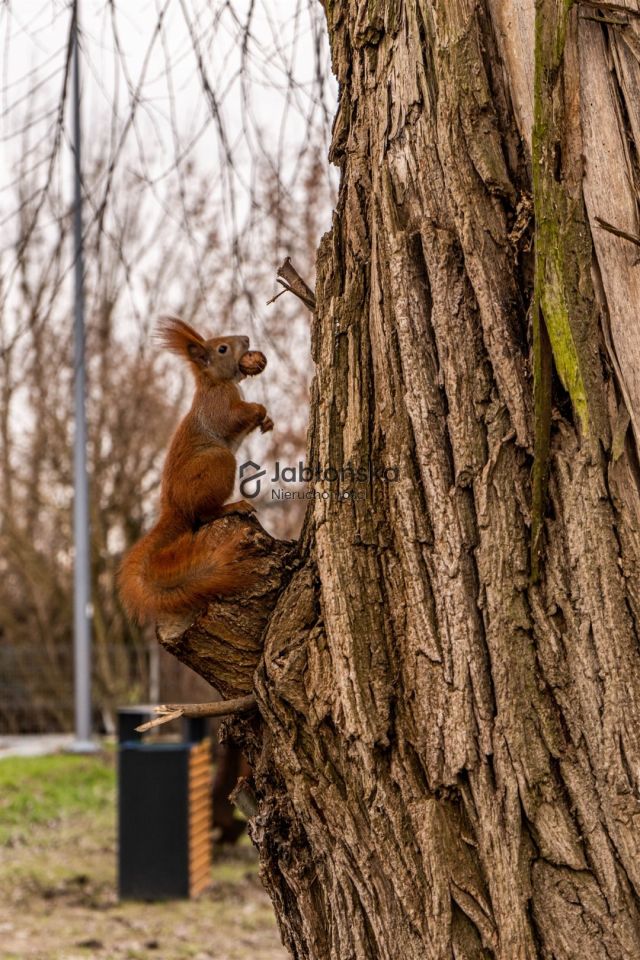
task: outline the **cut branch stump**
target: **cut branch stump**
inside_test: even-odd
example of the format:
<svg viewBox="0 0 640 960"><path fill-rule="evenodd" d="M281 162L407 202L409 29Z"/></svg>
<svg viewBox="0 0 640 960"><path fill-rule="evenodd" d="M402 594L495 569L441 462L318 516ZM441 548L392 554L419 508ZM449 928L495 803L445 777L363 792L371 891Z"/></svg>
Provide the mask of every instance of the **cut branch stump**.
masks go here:
<svg viewBox="0 0 640 960"><path fill-rule="evenodd" d="M231 514L214 522L224 540L241 528L245 533L247 549L255 556L255 578L242 593L229 597L212 599L204 609L189 616L162 621L157 627L157 638L164 648L206 680L226 699L244 696L253 691L253 676L262 652L264 631L279 595L292 573L296 549L295 541L277 540L268 534L253 515Z"/></svg>

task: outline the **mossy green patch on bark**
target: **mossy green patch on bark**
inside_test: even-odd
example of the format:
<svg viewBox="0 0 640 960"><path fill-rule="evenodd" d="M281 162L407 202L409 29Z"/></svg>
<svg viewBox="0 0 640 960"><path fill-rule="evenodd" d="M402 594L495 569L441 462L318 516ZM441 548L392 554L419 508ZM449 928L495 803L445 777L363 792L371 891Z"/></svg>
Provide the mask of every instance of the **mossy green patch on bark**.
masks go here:
<svg viewBox="0 0 640 960"><path fill-rule="evenodd" d="M598 367L596 319L590 273L592 250L582 194L581 154L578 119L575 115L579 80L565 63L574 0L536 0L534 108L534 125L532 135L532 174L535 216L535 276L532 308L534 335L533 350L534 390L536 418L532 502L531 573L534 582L538 579L550 444L552 373L554 367L571 400L574 416L583 438L599 437L603 429L603 405Z"/></svg>
<svg viewBox="0 0 640 960"><path fill-rule="evenodd" d="M539 293L542 313L552 350L556 368L564 387L570 395L574 410L578 417L583 432L586 436L589 431L589 414L586 390L582 374L578 352L574 339L570 321L570 305L567 298L564 277L561 245L551 243L544 256L545 272Z"/></svg>

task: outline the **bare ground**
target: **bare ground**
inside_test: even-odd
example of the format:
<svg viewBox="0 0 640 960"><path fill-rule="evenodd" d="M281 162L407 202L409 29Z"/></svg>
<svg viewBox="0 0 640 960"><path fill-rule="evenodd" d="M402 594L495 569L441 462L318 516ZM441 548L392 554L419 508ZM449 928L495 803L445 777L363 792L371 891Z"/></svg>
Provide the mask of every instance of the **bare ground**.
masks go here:
<svg viewBox="0 0 640 960"><path fill-rule="evenodd" d="M75 810L44 823L31 823L26 809L23 829L13 830L0 847L0 960L152 960L286 960L287 955L280 940L271 904L259 881L256 854L246 838L239 847L215 853L211 889L197 900L162 903L117 903L115 879L116 848L115 796L108 796L108 801L85 813Z"/></svg>

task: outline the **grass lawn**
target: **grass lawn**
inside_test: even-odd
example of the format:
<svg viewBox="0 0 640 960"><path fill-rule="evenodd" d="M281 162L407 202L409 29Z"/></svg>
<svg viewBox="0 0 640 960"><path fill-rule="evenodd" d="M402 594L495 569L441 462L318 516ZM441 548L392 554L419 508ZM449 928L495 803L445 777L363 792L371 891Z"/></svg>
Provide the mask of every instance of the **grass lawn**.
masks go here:
<svg viewBox="0 0 640 960"><path fill-rule="evenodd" d="M112 816L115 791L115 755L110 752L97 757L77 756L63 754L43 757L11 757L0 760L0 844L4 846L26 840L34 826L53 823L84 815L110 820Z"/></svg>
<svg viewBox="0 0 640 960"><path fill-rule="evenodd" d="M259 881L256 854L246 837L238 847L215 852L211 889L196 900L153 904L117 902L116 887L115 750L94 756L55 755L46 757L0 759L0 960L147 960L285 960L287 955L280 942L271 905Z"/></svg>

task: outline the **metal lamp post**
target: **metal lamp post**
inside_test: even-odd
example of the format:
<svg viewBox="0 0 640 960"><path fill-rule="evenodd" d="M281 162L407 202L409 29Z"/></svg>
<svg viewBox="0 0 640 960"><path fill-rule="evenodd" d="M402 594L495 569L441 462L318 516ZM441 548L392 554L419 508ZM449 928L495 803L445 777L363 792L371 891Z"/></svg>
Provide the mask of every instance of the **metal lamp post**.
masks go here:
<svg viewBox="0 0 640 960"><path fill-rule="evenodd" d="M91 604L89 494L86 448L87 444L87 429L85 405L86 364L85 357L83 226L82 206L80 83L78 30L79 2L75 1L72 17L72 78L74 215L73 222L74 246L74 342L75 348L74 381L75 429L74 444L74 537L75 549L74 572L74 680L75 702L75 739L71 748L75 752L93 752L96 748L92 739L91 698Z"/></svg>

